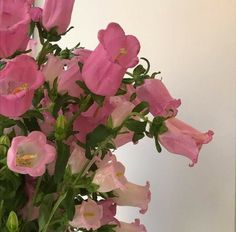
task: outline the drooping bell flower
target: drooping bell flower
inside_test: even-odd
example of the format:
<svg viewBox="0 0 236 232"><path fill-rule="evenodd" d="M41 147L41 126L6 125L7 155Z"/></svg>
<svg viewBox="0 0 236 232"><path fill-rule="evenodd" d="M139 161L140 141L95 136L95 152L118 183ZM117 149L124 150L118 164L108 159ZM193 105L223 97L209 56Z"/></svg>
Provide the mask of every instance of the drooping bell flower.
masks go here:
<svg viewBox="0 0 236 232"><path fill-rule="evenodd" d="M12 118L17 117L23 114L31 107L34 91L38 88L43 84L44 78L42 72L38 70L37 64L34 59L26 55L21 55L12 60L8 62L6 66L0 73L0 114Z"/></svg>
<svg viewBox="0 0 236 232"><path fill-rule="evenodd" d="M41 176L45 173L47 164L51 163L55 160L56 156L56 149L51 145L47 144L46 136L41 132L37 131L33 131L27 136L20 136L13 138L11 146L8 151L7 158L7 164L10 170L17 173L23 174L27 174L33 177Z"/></svg>
<svg viewBox="0 0 236 232"><path fill-rule="evenodd" d="M109 192L115 189L122 189L124 190L126 188L125 185L127 183L127 179L124 175L125 171L125 167L119 162L116 159L114 155L112 155L109 161L103 165L101 166L96 170L95 175L92 182L97 185L99 186L98 192Z"/></svg>
<svg viewBox="0 0 236 232"><path fill-rule="evenodd" d="M213 136L213 132L209 130L208 132L204 133L203 133L192 127L179 120L176 118L171 118L165 121L168 131L160 135L159 134L159 138L161 145L165 147L169 152L185 156L191 160L192 162L192 167L198 160L198 156L200 151L203 144L207 144L208 143L212 140Z"/></svg>
<svg viewBox="0 0 236 232"><path fill-rule="evenodd" d="M140 213L144 214L147 210L148 209L148 205L151 199L151 193L149 189L150 187L149 181L145 186L142 186L138 185L128 182L125 184L126 189L117 189L113 191L113 192L116 197L113 198L114 202L118 204L116 205L122 206L126 206L139 207L140 209Z"/></svg>
<svg viewBox="0 0 236 232"><path fill-rule="evenodd" d="M86 49L78 48L74 50L73 53L74 54L76 59L77 59L77 61L83 64L85 63L85 62L91 54L92 52L93 51Z"/></svg>
<svg viewBox="0 0 236 232"><path fill-rule="evenodd" d="M138 62L137 55L140 49L140 45L138 40L134 36L130 35L126 35L122 28L118 24L114 23L110 23L107 28L107 29L99 31L98 38L100 42L96 49L92 53L86 61L83 68L82 75L85 82L88 87L93 93L104 96L110 96L115 95L121 83L123 77L127 69L135 66Z"/></svg>
<svg viewBox="0 0 236 232"><path fill-rule="evenodd" d="M131 223L120 222L118 226L113 229L117 232L147 232L147 231L144 225L140 224L140 220L138 219L136 219L135 222Z"/></svg>
<svg viewBox="0 0 236 232"><path fill-rule="evenodd" d="M178 111L177 109L180 105L181 103L180 99L177 100L172 98L169 92L161 80L155 79L146 79L144 84L141 86L137 88L137 95L140 100L148 102L150 107L150 112L155 116L171 117L176 115Z"/></svg>
<svg viewBox="0 0 236 232"><path fill-rule="evenodd" d="M75 0L45 0L44 6L43 9L42 24L49 32L51 28L57 27L57 31L59 35L65 33L70 23L71 19L72 12Z"/></svg>
<svg viewBox="0 0 236 232"><path fill-rule="evenodd" d="M77 205L75 210L75 214L73 220L70 222L69 223L70 225L76 228L83 228L88 230L92 229L95 230L101 227L101 220L103 216L103 207L100 205L99 205L94 201L90 199L86 200L88 201L83 201L81 205Z"/></svg>
<svg viewBox="0 0 236 232"><path fill-rule="evenodd" d="M68 164L70 167L72 174L78 173L82 171L88 161L88 160L85 155L85 150L79 146L75 144L74 147L74 148L68 161Z"/></svg>
<svg viewBox="0 0 236 232"><path fill-rule="evenodd" d="M45 81L48 81L50 86L52 87L54 80L63 72L64 68L64 66L66 62L58 57L55 56L51 54L50 54L46 57L48 58L47 63L43 66L42 71L45 77Z"/></svg>
<svg viewBox="0 0 236 232"><path fill-rule="evenodd" d="M116 221L115 217L116 213L116 205L112 199L107 199L105 200L100 201L99 200L98 205L101 205L103 209L103 216L101 220L101 225L105 225L111 222L112 222Z"/></svg>
<svg viewBox="0 0 236 232"><path fill-rule="evenodd" d="M31 18L29 12L30 7L26 0L1 0L0 3L0 58L4 58L8 57L12 55L17 51L25 51L27 45L30 38L28 34Z"/></svg>
<svg viewBox="0 0 236 232"><path fill-rule="evenodd" d="M81 80L82 80L80 69L77 62L76 63L74 59L73 61L69 62L68 65L67 70L63 70L59 76L58 79L58 92L60 93L64 93L68 92L69 95L74 97L78 97L78 99L83 92L83 91L77 83L76 85L76 81Z"/></svg>

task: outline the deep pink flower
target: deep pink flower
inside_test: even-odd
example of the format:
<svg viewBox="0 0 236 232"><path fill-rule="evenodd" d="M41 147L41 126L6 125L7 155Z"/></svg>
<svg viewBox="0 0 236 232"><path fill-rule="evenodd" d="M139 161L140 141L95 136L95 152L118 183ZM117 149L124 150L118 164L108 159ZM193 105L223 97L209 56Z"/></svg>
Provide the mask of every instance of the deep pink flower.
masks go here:
<svg viewBox="0 0 236 232"><path fill-rule="evenodd" d="M116 221L115 217L116 213L116 205L113 200L109 199L105 200L103 200L98 202L98 205L101 205L103 208L103 216L101 220L101 225L105 225L111 222Z"/></svg>
<svg viewBox="0 0 236 232"><path fill-rule="evenodd" d="M101 221L103 214L103 207L99 205L94 201L90 199L87 200L89 201L83 201L81 205L76 206L76 208L74 218L70 223L71 226L78 228L84 228L88 230L92 229L95 230L101 227Z"/></svg>
<svg viewBox="0 0 236 232"><path fill-rule="evenodd" d="M140 100L149 102L150 108L150 112L155 116L160 116L167 117L174 116L178 113L177 108L180 106L181 102L178 98L178 100L172 98L169 92L161 80L155 79L147 79L143 85L137 88L137 95Z"/></svg>
<svg viewBox="0 0 236 232"><path fill-rule="evenodd" d="M46 137L43 133L38 131L35 131L30 133L27 137L23 136L20 136L13 138L12 143L7 155L7 164L10 170L14 172L24 174L28 174L34 177L41 176L45 173L46 169L46 165L54 161L56 157L56 149L52 146L47 143Z"/></svg>
<svg viewBox="0 0 236 232"><path fill-rule="evenodd" d="M45 0L44 6L43 9L43 14L42 21L43 25L48 31L56 26L58 34L63 34L67 29L69 25L71 20L71 16L75 0Z"/></svg>
<svg viewBox="0 0 236 232"><path fill-rule="evenodd" d="M43 74L39 71L36 63L34 59L26 55L21 55L12 60L8 62L6 66L0 73L0 114L10 117L17 117L21 115L27 111L31 107L34 91L42 85L44 80Z"/></svg>
<svg viewBox="0 0 236 232"><path fill-rule="evenodd" d="M192 161L192 167L198 160L198 156L201 148L203 144L209 143L212 139L214 134L210 129L207 133L202 133L199 131L181 121L176 118L171 118L167 120L166 121L166 125L168 129L169 130L165 133L161 134L159 137L160 142L169 152L182 155L187 157L188 158Z"/></svg>
<svg viewBox="0 0 236 232"><path fill-rule="evenodd" d="M123 189L123 191L126 187L125 186L127 182L127 180L125 176L124 175L125 171L125 167L119 162L117 162L116 158L113 154L108 161L108 162L101 166L96 170L94 178L92 182L97 185L99 185L99 187L98 191L101 192L109 192L115 189Z"/></svg>
<svg viewBox="0 0 236 232"><path fill-rule="evenodd" d="M74 97L80 97L80 96L83 92L83 91L77 83L76 85L76 81L81 80L82 80L80 69L77 62L73 61L69 63L68 62L68 66L67 70L62 71L58 79L58 90L60 93L64 93L68 92L68 94Z"/></svg>
<svg viewBox="0 0 236 232"><path fill-rule="evenodd" d="M40 22L42 18L42 12L43 12L42 8L38 7L32 7L29 12L32 20L34 22Z"/></svg>
<svg viewBox="0 0 236 232"><path fill-rule="evenodd" d="M147 231L144 225L140 224L140 220L138 219L136 219L134 223L130 223L120 222L118 226L115 229L116 232L147 232Z"/></svg>
<svg viewBox="0 0 236 232"><path fill-rule="evenodd" d="M114 23L110 23L106 30L101 30L98 35L100 43L85 62L82 73L83 78L86 84L91 91L96 94L106 96L111 96L115 94L118 89L120 85L127 68L134 67L138 62L137 54L139 53L140 45L136 37L129 35L125 35L124 31L118 24Z"/></svg>
<svg viewBox="0 0 236 232"><path fill-rule="evenodd" d="M117 197L114 197L113 200L118 204L116 205L125 206L130 206L137 207L141 208L140 213L144 214L147 210L148 209L148 205L151 199L151 194L150 189L149 191L150 185L148 181L146 185L147 186L142 186L127 182L125 186L127 188L125 189L117 189L113 191L114 193Z"/></svg>
<svg viewBox="0 0 236 232"><path fill-rule="evenodd" d="M23 51L26 49L29 39L29 34L28 34L30 22L31 20L29 12L29 6L26 0L0 0L0 19L1 17L0 24L0 58L5 58L10 56L19 50Z"/></svg>

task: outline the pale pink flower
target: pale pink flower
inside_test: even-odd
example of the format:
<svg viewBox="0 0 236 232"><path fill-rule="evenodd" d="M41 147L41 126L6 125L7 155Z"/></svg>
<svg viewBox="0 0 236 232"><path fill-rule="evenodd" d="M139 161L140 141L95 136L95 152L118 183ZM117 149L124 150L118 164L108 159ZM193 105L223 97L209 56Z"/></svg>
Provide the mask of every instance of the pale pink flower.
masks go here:
<svg viewBox="0 0 236 232"><path fill-rule="evenodd" d="M43 84L44 78L42 72L38 70L38 67L34 59L26 55L21 55L8 62L5 68L0 71L0 114L10 117L17 117L23 114L31 107L34 91L38 88Z"/></svg>
<svg viewBox="0 0 236 232"><path fill-rule="evenodd" d="M104 96L110 96L115 95L121 83L123 77L127 69L135 66L138 62L137 55L140 49L140 45L136 37L130 35L126 35L122 28L118 24L114 23L110 23L107 28L107 29L99 31L98 36L100 43L97 47L88 58L84 64L82 72L82 76L86 84L91 91L96 94Z"/></svg>
<svg viewBox="0 0 236 232"><path fill-rule="evenodd" d="M114 228L116 232L147 232L147 231L144 225L140 224L140 220L138 219L136 219L134 223L130 223L120 222L118 226L115 228Z"/></svg>
<svg viewBox="0 0 236 232"><path fill-rule="evenodd" d="M180 106L181 102L178 98L178 100L172 98L169 92L161 80L155 79L147 79L143 85L137 88L137 95L140 100L148 102L150 106L150 111L153 115L154 116L161 116L166 117L175 116L178 112L177 108Z"/></svg>
<svg viewBox="0 0 236 232"><path fill-rule="evenodd" d="M82 171L88 161L88 160L85 155L85 150L79 146L75 144L74 143L74 148L69 159L68 164L70 166L72 174L78 173Z"/></svg>
<svg viewBox="0 0 236 232"><path fill-rule="evenodd" d="M29 12L29 6L26 0L0 0L0 19L1 17L0 24L0 58L4 58L8 57L12 55L17 51L25 51L29 40L29 34L28 34L30 22L31 20Z"/></svg>
<svg viewBox="0 0 236 232"><path fill-rule="evenodd" d="M94 178L92 182L97 185L99 186L98 192L109 192L115 189L122 189L124 190L126 188L125 185L127 183L127 179L124 175L125 171L125 167L119 162L116 159L114 155L112 155L109 160L108 162L101 166L96 170Z"/></svg>
<svg viewBox="0 0 236 232"><path fill-rule="evenodd" d="M76 81L81 80L82 80L80 69L77 62L73 61L72 61L68 63L68 68L60 73L60 74L58 78L58 92L63 93L69 92L68 93L68 94L74 97L78 97L78 99L83 92L83 91L77 83L76 85Z"/></svg>
<svg viewBox="0 0 236 232"><path fill-rule="evenodd" d="M140 213L144 214L147 210L148 209L148 205L151 199L151 194L150 189L149 191L150 186L149 182L147 182L146 186L142 186L127 182L124 189L117 189L112 192L117 196L112 199L118 204L116 205L125 206L130 206L137 207L141 208Z"/></svg>
<svg viewBox="0 0 236 232"><path fill-rule="evenodd" d="M198 160L198 156L200 151L203 144L207 144L208 143L212 140L213 136L213 132L209 130L208 132L204 133L203 133L192 127L179 120L176 118L171 118L165 121L168 131L160 135L159 136L160 143L166 148L169 152L182 155L187 157L188 158L192 161L192 167Z"/></svg>
<svg viewBox="0 0 236 232"><path fill-rule="evenodd" d="M45 81L48 81L51 87L52 87L54 80L63 72L66 61L61 59L60 58L53 55L54 54L49 54L47 58L48 58L47 63L43 66L42 71L45 77Z"/></svg>
<svg viewBox="0 0 236 232"><path fill-rule="evenodd" d="M27 137L23 136L20 136L13 138L12 143L7 155L7 164L10 170L14 172L24 174L28 174L34 177L41 176L45 173L46 169L46 165L54 161L56 157L56 149L51 145L47 144L46 136L41 132L35 131L30 133Z"/></svg>
<svg viewBox="0 0 236 232"><path fill-rule="evenodd" d="M59 35L65 33L69 25L71 20L71 16L75 0L45 0L44 6L43 9L42 23L45 28L49 31L51 29L55 27L57 27L57 31Z"/></svg>
<svg viewBox="0 0 236 232"><path fill-rule="evenodd" d="M88 201L83 201L81 205L77 205L76 207L75 214L73 219L70 223L71 226L78 228L84 228L88 230L92 229L95 230L101 227L101 220L103 216L103 207L99 205L94 201L90 199L86 200Z"/></svg>

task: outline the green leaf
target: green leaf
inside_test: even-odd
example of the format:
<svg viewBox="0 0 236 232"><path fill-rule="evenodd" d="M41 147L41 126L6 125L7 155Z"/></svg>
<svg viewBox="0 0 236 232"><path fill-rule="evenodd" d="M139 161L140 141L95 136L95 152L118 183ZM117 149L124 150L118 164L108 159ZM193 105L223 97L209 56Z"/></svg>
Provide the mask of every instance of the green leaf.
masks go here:
<svg viewBox="0 0 236 232"><path fill-rule="evenodd" d="M150 127L149 131L151 135L156 136L160 134L162 134L166 132L167 130L168 132L168 129L165 124L165 120L167 120L163 117L158 116L154 118Z"/></svg>
<svg viewBox="0 0 236 232"><path fill-rule="evenodd" d="M133 74L135 77L139 76L145 73L146 69L142 66L144 65L139 65L134 69Z"/></svg>
<svg viewBox="0 0 236 232"><path fill-rule="evenodd" d="M142 121L137 121L133 119L129 119L125 122L124 126L128 128L129 130L139 134L144 132L146 129L147 121L141 122Z"/></svg>
<svg viewBox="0 0 236 232"><path fill-rule="evenodd" d="M154 137L155 141L156 150L160 153L161 153L162 149L160 144L158 140L158 136L156 136Z"/></svg>
<svg viewBox="0 0 236 232"><path fill-rule="evenodd" d="M147 111L149 108L149 103L144 101L140 103L131 111L133 112L140 113L144 111ZM149 112L144 112L147 113Z"/></svg>
<svg viewBox="0 0 236 232"><path fill-rule="evenodd" d="M42 113L39 112L41 111L35 110L29 110L24 114L21 116L24 118L37 118L43 121L44 121L44 117Z"/></svg>
<svg viewBox="0 0 236 232"><path fill-rule="evenodd" d="M74 199L75 197L73 188L69 188L67 194L65 198L62 202L62 205L65 210L65 212L67 215L68 220L72 221L75 211L75 205L74 201L75 201Z"/></svg>
<svg viewBox="0 0 236 232"><path fill-rule="evenodd" d="M65 172L65 170L70 154L70 150L69 145L62 143L64 142L58 141L56 142L57 148L57 158L55 168L54 179L56 183L59 183L63 177Z"/></svg>
<svg viewBox="0 0 236 232"><path fill-rule="evenodd" d="M134 134L132 139L133 143L137 143L138 141L145 137L145 134L143 133L134 133Z"/></svg>

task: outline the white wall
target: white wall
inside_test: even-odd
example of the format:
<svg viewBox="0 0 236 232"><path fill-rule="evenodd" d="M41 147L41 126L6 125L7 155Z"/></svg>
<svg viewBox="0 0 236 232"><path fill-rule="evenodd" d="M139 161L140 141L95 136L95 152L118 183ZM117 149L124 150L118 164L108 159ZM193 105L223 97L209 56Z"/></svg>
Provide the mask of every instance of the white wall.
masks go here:
<svg viewBox="0 0 236 232"><path fill-rule="evenodd" d="M149 212L140 218L150 232L234 232L235 204L235 172L236 110L236 85L235 81L236 67L236 0L133 0L76 0L75 8L72 23L76 28L69 34L64 42L70 47L81 41L83 46L92 49L97 45L97 31L101 28L105 28L110 21L119 22L128 34L134 34L139 38L142 45L141 55L150 58L153 70L161 70L163 79L173 95L182 99L182 105L178 117L203 130L212 129L215 133L214 141L209 145L204 147L201 153L198 166L192 168L188 168L189 161L182 157L169 154L164 152L158 156L151 140L146 140L135 146L129 145L117 151L119 159L125 163L129 180L142 184L149 179L152 186L152 201ZM125 209L120 211L119 218L130 221L139 216L137 210Z"/></svg>

